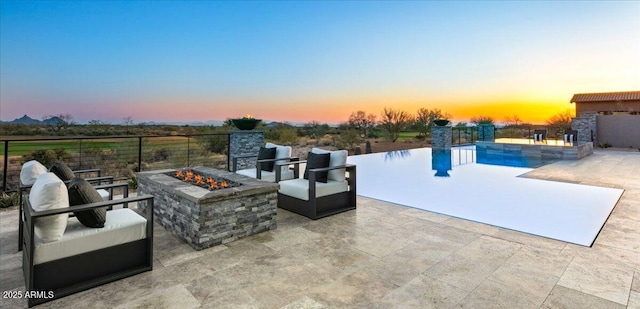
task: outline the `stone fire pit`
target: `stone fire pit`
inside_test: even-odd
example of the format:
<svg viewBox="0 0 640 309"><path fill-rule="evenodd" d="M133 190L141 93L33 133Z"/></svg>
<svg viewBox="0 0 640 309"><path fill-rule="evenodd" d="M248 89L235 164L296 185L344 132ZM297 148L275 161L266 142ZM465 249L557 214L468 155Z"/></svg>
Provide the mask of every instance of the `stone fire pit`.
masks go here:
<svg viewBox="0 0 640 309"><path fill-rule="evenodd" d="M207 167L188 168L205 176L224 178L240 184L239 186L211 191L205 188L191 184L167 175L167 173L176 173L176 169L152 171L137 173L138 185L138 194L149 194L155 197L154 214L157 222L197 250L199 250L226 243L248 236L276 228L277 191L280 186L276 183L271 183L258 180L241 175Z"/></svg>

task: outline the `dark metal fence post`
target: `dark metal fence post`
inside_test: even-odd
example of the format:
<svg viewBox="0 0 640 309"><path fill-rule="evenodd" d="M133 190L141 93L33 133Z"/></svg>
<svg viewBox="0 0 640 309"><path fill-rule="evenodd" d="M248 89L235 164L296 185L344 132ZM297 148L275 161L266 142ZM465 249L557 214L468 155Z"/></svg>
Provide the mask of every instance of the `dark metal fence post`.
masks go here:
<svg viewBox="0 0 640 309"><path fill-rule="evenodd" d="M5 141L4 142L4 152L3 175L3 191L6 192L7 190L7 183L8 163L8 145L9 141L7 140Z"/></svg>
<svg viewBox="0 0 640 309"><path fill-rule="evenodd" d="M231 135L228 131L227 134L227 167L228 171L231 171L231 156L230 158L231 152L230 145L231 139Z"/></svg>
<svg viewBox="0 0 640 309"><path fill-rule="evenodd" d="M190 166L190 137L191 136L187 135L187 166Z"/></svg>
<svg viewBox="0 0 640 309"><path fill-rule="evenodd" d="M79 144L79 169L82 169L82 139L80 139Z"/></svg>
<svg viewBox="0 0 640 309"><path fill-rule="evenodd" d="M138 172L139 172L143 171L141 170L142 146L142 136L139 136L138 139L139 144L138 145Z"/></svg>

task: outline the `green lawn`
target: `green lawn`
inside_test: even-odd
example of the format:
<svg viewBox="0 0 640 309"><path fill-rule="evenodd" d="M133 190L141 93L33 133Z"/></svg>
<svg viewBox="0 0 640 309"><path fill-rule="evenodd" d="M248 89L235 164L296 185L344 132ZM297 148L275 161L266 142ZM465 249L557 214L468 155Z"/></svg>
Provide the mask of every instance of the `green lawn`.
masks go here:
<svg viewBox="0 0 640 309"><path fill-rule="evenodd" d="M420 132L414 131L403 131L399 133L399 137L398 140L401 141L411 140L415 138L419 133Z"/></svg>

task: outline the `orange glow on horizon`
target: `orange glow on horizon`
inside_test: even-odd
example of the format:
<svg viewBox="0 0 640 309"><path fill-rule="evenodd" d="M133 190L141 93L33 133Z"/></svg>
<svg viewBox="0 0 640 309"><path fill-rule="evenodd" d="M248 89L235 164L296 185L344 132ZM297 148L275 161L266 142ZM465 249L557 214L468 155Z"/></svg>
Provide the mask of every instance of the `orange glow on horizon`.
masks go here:
<svg viewBox="0 0 640 309"><path fill-rule="evenodd" d="M139 102L134 109L127 111L131 114L137 115L136 111L146 111L142 113L148 119L137 119L133 115L135 121L197 121L224 120L228 118L237 118L250 114L255 118L269 121L304 122L316 121L336 124L346 122L352 112L362 110L369 114L374 114L379 119L382 111L385 107L402 110L414 115L419 108L438 109L451 115L451 120L455 122L468 122L472 117L488 116L501 123L508 117L518 116L522 122L537 124L545 123L550 117L568 110L573 113L575 106L569 102L570 96L559 99L547 98L530 98L522 99L515 95L513 100L505 97L482 99L445 97L428 99L400 98L393 99L380 97L376 98L366 97L329 98L302 100L293 99L277 100L272 98L258 101L252 100L215 100L208 99L176 100L168 99ZM180 106L180 110L175 110L174 106Z"/></svg>

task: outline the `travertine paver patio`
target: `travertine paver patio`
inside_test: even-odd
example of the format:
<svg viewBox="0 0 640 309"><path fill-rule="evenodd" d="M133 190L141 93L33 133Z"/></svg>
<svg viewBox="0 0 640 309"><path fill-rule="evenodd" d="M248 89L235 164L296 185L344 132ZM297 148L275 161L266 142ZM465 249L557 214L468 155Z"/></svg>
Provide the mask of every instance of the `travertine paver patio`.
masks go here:
<svg viewBox="0 0 640 309"><path fill-rule="evenodd" d="M154 270L42 305L51 308L113 307L120 308L142 307L191 308L541 308L640 308L640 153L605 151L597 151L594 155L579 161L561 161L535 170L526 177L617 187L626 190L592 248L584 247L359 197L357 210L314 221L279 209L277 229L225 245L197 252L156 225ZM24 289L21 267L21 253L17 253L17 211L1 212L0 284L3 291ZM2 299L2 308L26 306L25 300ZM425 197L425 202L447 198L445 193L441 196Z"/></svg>

